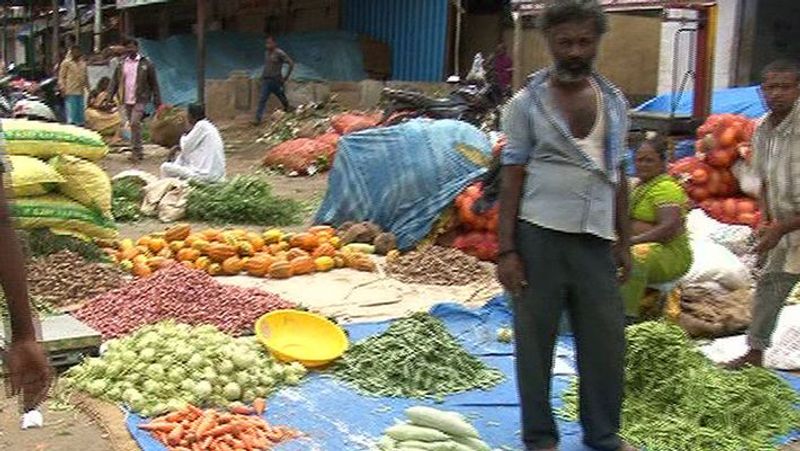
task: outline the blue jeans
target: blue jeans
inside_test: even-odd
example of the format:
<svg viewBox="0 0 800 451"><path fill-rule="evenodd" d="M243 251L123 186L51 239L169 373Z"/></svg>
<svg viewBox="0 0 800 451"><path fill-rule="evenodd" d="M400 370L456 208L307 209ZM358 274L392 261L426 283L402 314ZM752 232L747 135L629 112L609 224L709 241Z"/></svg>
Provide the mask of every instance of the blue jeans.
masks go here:
<svg viewBox="0 0 800 451"><path fill-rule="evenodd" d="M83 126L85 123L85 99L83 95L66 95L65 99L66 119L68 124Z"/></svg>
<svg viewBox="0 0 800 451"><path fill-rule="evenodd" d="M281 80L270 78L264 78L262 81L261 91L256 116L256 121L261 123L269 97L273 94L276 96L281 103L285 111L289 111L289 104L285 94L284 85Z"/></svg>

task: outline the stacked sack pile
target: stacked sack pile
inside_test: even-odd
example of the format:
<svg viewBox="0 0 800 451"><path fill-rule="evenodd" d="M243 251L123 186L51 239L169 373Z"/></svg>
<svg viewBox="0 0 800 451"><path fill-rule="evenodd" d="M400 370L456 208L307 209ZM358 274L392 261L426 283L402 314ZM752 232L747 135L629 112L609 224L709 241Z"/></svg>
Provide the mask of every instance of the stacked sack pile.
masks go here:
<svg viewBox="0 0 800 451"><path fill-rule="evenodd" d="M106 173L95 163L107 154L108 149L98 133L75 126L19 119L3 119L2 124L11 176L5 179L14 201L11 207L11 213L19 229L49 229L56 233L72 235L83 238L108 239L116 237L117 231L111 212L111 182Z"/></svg>
<svg viewBox="0 0 800 451"><path fill-rule="evenodd" d="M678 160L670 166L670 174L680 179L683 183L690 198L711 217L723 223L756 226L759 221L758 203L753 198L758 195L759 182L754 179L750 161L752 153L750 143L755 126L755 122L741 116L729 114L711 115L697 131L696 155Z"/></svg>
<svg viewBox="0 0 800 451"><path fill-rule="evenodd" d="M324 133L313 138L296 138L277 145L268 150L262 164L270 168L283 170L289 175L311 175L332 167L340 136L378 126L380 115L370 115L358 113L343 113L330 118L331 128Z"/></svg>

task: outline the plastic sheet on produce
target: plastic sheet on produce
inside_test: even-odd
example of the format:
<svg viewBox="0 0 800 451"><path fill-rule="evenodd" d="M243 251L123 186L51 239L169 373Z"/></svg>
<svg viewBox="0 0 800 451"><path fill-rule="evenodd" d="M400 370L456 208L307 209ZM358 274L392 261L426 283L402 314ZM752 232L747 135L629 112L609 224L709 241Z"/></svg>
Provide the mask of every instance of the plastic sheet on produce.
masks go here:
<svg viewBox="0 0 800 451"><path fill-rule="evenodd" d="M491 158L491 146L488 137L472 125L460 121L416 119L397 126L376 128L346 135L340 140L336 159L329 176L328 189L324 200L315 217L315 223L339 225L347 221L370 221L395 234L399 249L409 249L426 237L443 210L475 179L485 173L485 166Z"/></svg>
<svg viewBox="0 0 800 451"><path fill-rule="evenodd" d="M449 396L441 404L404 398L369 397L361 394L331 377L315 372L298 387L284 388L268 399L265 417L271 424L286 425L304 432L308 437L278 445L275 451L348 451L371 450L385 429L404 417L404 409L416 405L429 405L439 409L459 412L468 417L492 449L521 450L519 410L514 369L513 345L496 341L497 329L511 324L511 313L504 298L499 296L478 310L471 310L457 304L440 304L433 307L430 312L444 321L450 331L468 351L482 358L487 364L499 369L506 375L505 381L489 391L472 391ZM578 423L559 420L558 425L561 436L560 450L565 451L590 451L582 442L582 432ZM144 451L166 451L166 448L135 427L143 420L132 414L126 423L134 438ZM391 321L346 325L351 340L356 341L383 332ZM561 397L572 377L557 376L553 378L552 403L555 410L562 405ZM556 355L572 357L573 339L568 336L560 336ZM800 378L784 375L796 390L800 391Z"/></svg>
<svg viewBox="0 0 800 451"><path fill-rule="evenodd" d="M725 89L714 91L712 99L712 114L740 114L754 119L762 116L767 112L757 86ZM693 103L693 92L680 94L677 104L677 108L673 108L673 94L665 94L655 97L639 106L636 110L644 112L665 113L675 113L679 115L691 115Z"/></svg>

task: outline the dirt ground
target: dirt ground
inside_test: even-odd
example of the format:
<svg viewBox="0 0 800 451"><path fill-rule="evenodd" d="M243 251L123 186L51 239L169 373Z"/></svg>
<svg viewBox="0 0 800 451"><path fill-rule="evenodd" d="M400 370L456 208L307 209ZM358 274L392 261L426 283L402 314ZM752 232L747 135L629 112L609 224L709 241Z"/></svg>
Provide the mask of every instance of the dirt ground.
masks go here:
<svg viewBox="0 0 800 451"><path fill-rule="evenodd" d="M346 321L372 321L400 315L412 310L422 310L433 304L444 301L455 301L476 306L500 290L496 285L456 287L435 287L402 284L380 274L366 274L345 270L340 272L317 275L314 285L309 285L306 279L279 281L260 280L244 277L226 278L223 282L245 286L258 286L329 315L335 315ZM132 451L139 449L124 430L124 417L119 409L114 406L86 400L81 403L82 409L54 411L44 407L45 428L26 431L20 431L18 413L14 401L0 399L0 450L27 451ZM228 174L233 175L260 171L260 161L266 149L255 141L260 135L259 131L244 122L219 124L226 142ZM305 202L313 206L321 200L327 187L327 178L325 174L312 177L292 178L265 172L276 194ZM147 146L145 161L135 166L127 161L128 154L113 153L103 160L102 167L112 176L124 170L139 169L157 175L159 166L166 158L169 150L153 146ZM164 225L156 220L144 220L136 223L121 225L120 232L123 237L136 237L163 229ZM782 447L782 451L800 451L800 443ZM304 227L310 220L314 208L309 208L306 224L288 229L295 230Z"/></svg>

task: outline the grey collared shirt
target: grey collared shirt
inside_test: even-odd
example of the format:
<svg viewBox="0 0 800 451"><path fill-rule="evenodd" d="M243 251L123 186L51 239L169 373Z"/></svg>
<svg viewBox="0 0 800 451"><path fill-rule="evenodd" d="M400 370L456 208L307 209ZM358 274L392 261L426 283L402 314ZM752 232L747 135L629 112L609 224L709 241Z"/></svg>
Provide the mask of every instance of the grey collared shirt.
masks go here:
<svg viewBox="0 0 800 451"><path fill-rule="evenodd" d="M752 138L754 161L754 165L761 179L765 181L766 190L761 194L765 197L768 208L769 218L773 220L784 221L791 219L800 214L800 100L789 115L779 124L773 127L770 122L770 113L761 119ZM786 272L800 275L800 231L795 231L784 236L776 247L770 254L765 272Z"/></svg>
<svg viewBox="0 0 800 451"><path fill-rule="evenodd" d="M607 80L598 74L593 75L602 96L605 132L604 162L598 162L580 148L554 103L548 82L551 69L546 69L531 76L527 85L507 105L503 115L503 130L509 141L502 154L502 164L507 165L526 165L526 178L519 210L520 219L545 228L568 233L590 234L609 240L616 240L614 221L616 191L621 167L624 163L625 145L628 128L628 106L623 94Z"/></svg>

